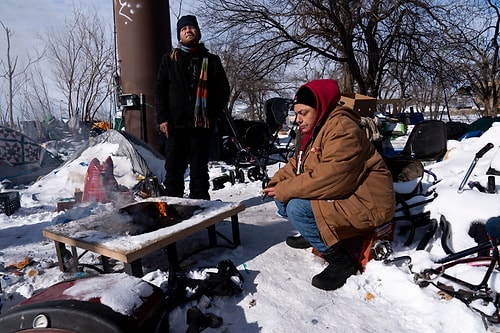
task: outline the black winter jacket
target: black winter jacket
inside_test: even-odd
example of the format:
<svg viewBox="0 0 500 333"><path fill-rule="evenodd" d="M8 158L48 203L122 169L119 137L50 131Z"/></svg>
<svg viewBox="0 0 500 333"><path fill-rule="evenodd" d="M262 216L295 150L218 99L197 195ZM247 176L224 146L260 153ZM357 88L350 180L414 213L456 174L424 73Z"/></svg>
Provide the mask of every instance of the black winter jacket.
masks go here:
<svg viewBox="0 0 500 333"><path fill-rule="evenodd" d="M220 115L229 99L230 89L227 77L219 56L209 53L207 49L203 47L201 51L195 55L196 67L196 73L192 74L188 74L188 66L191 61L192 54L178 50L177 60L172 60L170 54L165 54L162 59L155 85L155 99L156 121L158 125L164 122L168 122L171 128L194 128L194 111L196 99L196 94L197 84L200 74L202 58L208 55L207 94L207 112L211 125L216 117ZM196 78L196 83L192 85L190 75Z"/></svg>

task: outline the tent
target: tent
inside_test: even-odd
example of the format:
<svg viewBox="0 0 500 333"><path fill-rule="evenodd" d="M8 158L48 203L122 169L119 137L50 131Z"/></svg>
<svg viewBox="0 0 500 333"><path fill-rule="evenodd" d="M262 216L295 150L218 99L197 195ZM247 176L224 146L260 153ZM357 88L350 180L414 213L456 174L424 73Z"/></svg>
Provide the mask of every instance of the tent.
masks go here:
<svg viewBox="0 0 500 333"><path fill-rule="evenodd" d="M61 160L55 157L34 140L15 130L5 127L0 127L0 181L8 180L12 185L28 184L34 181L39 177L49 172L61 164Z"/></svg>
<svg viewBox="0 0 500 333"><path fill-rule="evenodd" d="M480 134L484 133L486 131L491 127L494 122L496 122L500 121L500 117L497 117L485 116L471 123L468 127L466 132L468 133L473 132L480 132Z"/></svg>
<svg viewBox="0 0 500 333"><path fill-rule="evenodd" d="M52 184L53 177L65 179L65 185L52 200L56 201L61 199L73 197L77 189L84 190L85 177L90 164L96 159L103 164L110 156L114 165L113 173L118 184L129 189L133 189L143 180L147 177L156 176L158 182L163 182L165 178L164 157L144 142L128 133L111 129L95 137L90 137L88 141L84 144L62 165L43 177L32 186L33 194L40 198L47 195Z"/></svg>
<svg viewBox="0 0 500 333"><path fill-rule="evenodd" d="M113 154L113 156L127 156L130 160L133 171L140 177L156 176L159 182L163 182L165 176L164 157L143 141L129 133L111 129L89 140L87 145L83 146L72 158L68 160L65 164L69 163L80 157L82 152L87 149L105 143L118 144L117 150ZM102 157L101 160L104 161L106 157Z"/></svg>

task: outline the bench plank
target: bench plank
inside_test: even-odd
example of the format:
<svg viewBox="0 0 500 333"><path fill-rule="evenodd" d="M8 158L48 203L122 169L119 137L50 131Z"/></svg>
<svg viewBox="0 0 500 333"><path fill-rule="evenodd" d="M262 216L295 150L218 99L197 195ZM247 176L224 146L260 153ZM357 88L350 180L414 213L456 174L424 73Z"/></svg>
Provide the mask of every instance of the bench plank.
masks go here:
<svg viewBox="0 0 500 333"><path fill-rule="evenodd" d="M197 200L167 197L145 199L144 201L161 201L170 204L183 204L200 206L201 210L189 218L174 225L161 228L157 230L137 235L128 235L124 228L131 218L115 212L110 213L98 214L81 219L62 224L58 224L47 227L42 230L43 236L55 241L57 250L58 242L93 252L103 256L115 259L127 264L131 264L149 254L185 238L203 229L210 227L227 218L231 218L232 226L233 242L236 247L240 244L240 239L237 214L245 209L243 204L230 202Z"/></svg>

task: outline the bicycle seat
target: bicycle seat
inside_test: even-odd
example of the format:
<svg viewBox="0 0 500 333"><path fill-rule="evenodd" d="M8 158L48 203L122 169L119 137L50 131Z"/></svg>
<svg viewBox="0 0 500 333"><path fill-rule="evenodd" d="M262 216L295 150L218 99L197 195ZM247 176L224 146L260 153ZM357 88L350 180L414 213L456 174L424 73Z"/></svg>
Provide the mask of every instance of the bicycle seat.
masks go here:
<svg viewBox="0 0 500 333"><path fill-rule="evenodd" d="M489 236L495 239L500 239L500 216L496 217L493 217L487 220L486 224L485 225L486 230Z"/></svg>

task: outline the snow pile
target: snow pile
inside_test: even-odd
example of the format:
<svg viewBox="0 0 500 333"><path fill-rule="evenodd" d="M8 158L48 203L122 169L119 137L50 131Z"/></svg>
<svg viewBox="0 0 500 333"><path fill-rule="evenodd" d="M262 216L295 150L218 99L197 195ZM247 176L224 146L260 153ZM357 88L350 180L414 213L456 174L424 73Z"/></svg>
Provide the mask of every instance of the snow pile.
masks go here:
<svg viewBox="0 0 500 333"><path fill-rule="evenodd" d="M480 315L457 299L443 299L432 285L422 288L415 284L412 273L435 266L434 260L445 256L439 230L424 249L416 252L416 247L425 230L417 227L415 240L408 246L403 245L408 238L406 221L398 221L393 248L393 257L407 256L412 260L389 264L370 260L364 273L349 278L345 286L333 292L322 291L311 286L311 277L323 270L326 264L309 249L301 250L288 248L283 240L296 233L290 223L276 215L276 206L269 198L261 200L261 182L247 180L243 183L227 184L224 188L210 193L211 199L244 204L246 208L239 216L242 245L232 250L221 246L186 256L208 242L206 230L178 242L179 255L185 258L181 265L188 271L201 267L213 267L223 260L232 260L244 279L243 292L236 296L214 297L199 303L194 301L174 309L170 315L170 332L186 332L186 310L195 305L224 319L223 325L216 329L207 329L206 332L343 332L347 331L368 332L499 332L500 326L484 322ZM9 275L13 266L28 257L30 263L21 269L19 279L5 287L0 297L3 305L2 312L39 291L69 277L59 271L53 242L43 239L41 230L64 220L74 220L93 214L110 214L118 208L113 203L81 205L64 212L56 212L56 202L61 198L72 196L75 187L83 187L82 180L86 167L76 160L74 164L49 175L29 188L21 191L21 208L12 216L0 215L0 274ZM468 234L472 222L483 223L492 217L500 215L499 195L479 191L477 187L465 186L462 194L457 191L477 152L488 142L495 146L478 161L468 180L486 186L490 169L500 170L500 126L495 125L480 137L467 139L461 142L448 141L449 152L443 161L424 167L437 176L437 181L427 173L422 180L424 188L437 192L437 197L423 208L438 222L443 215L451 224L451 246L455 252L477 244ZM71 291L76 295L93 295L103 292L111 305L119 311L129 305L120 295L125 289L132 294L132 306L136 306L141 294L145 292L135 280L117 279L116 286L105 283ZM168 261L164 250L143 259L143 266L149 282L156 281L164 290L167 281ZM478 283L485 271L484 267L461 266L449 271L473 283ZM136 182L126 161L113 158L120 184L131 186ZM84 161L94 157L103 158L111 156L116 147L101 143ZM209 170L212 178L231 170L232 166L214 163ZM230 233L231 221L223 221L217 225L217 230L225 234ZM499 274L495 271L490 281L492 288L500 290ZM91 263L100 262L97 255L88 252L81 260ZM270 176L276 171L280 164L273 164L267 169ZM118 272L124 268L118 261L113 267Z"/></svg>

